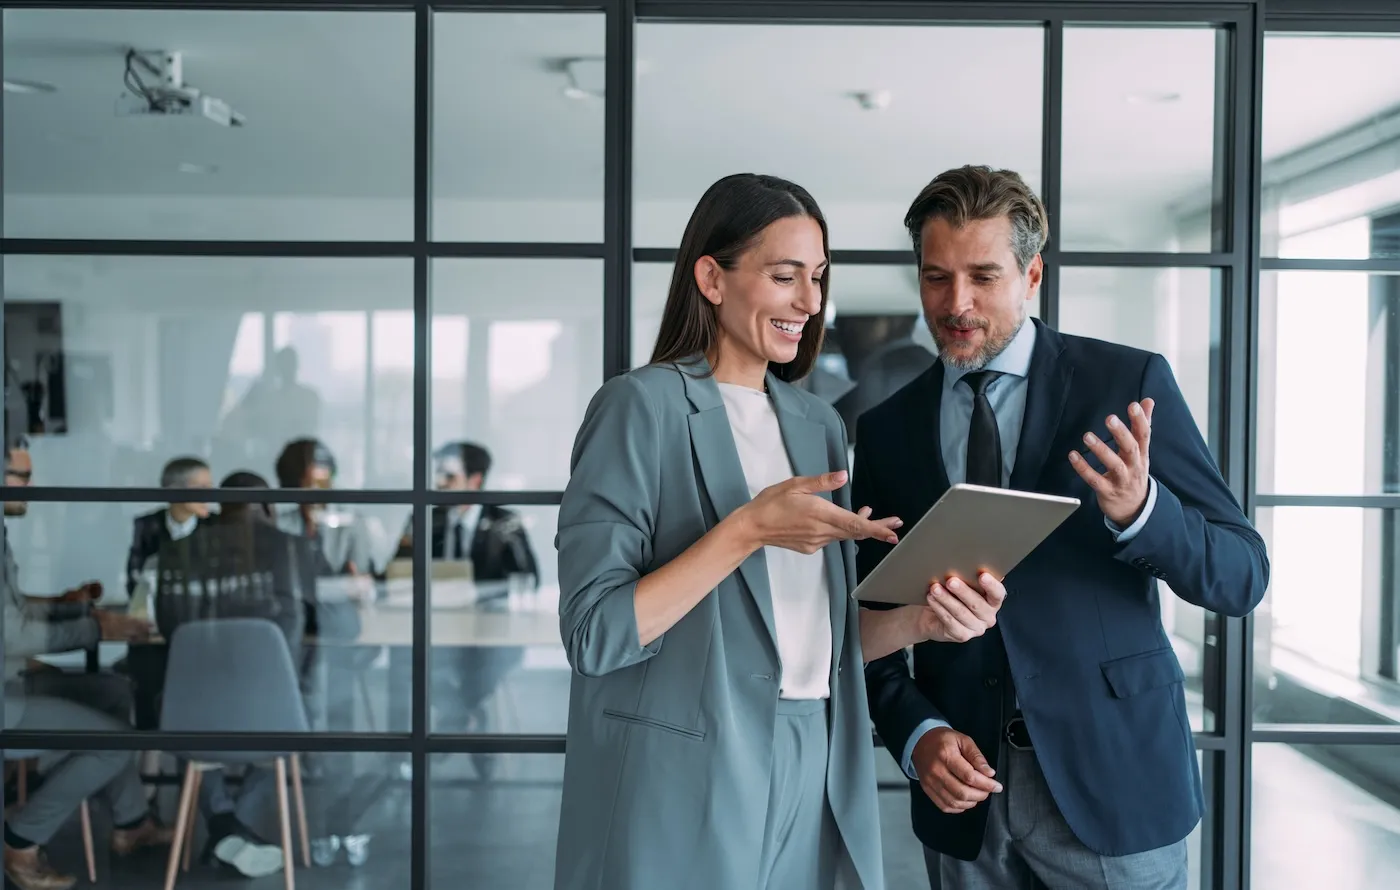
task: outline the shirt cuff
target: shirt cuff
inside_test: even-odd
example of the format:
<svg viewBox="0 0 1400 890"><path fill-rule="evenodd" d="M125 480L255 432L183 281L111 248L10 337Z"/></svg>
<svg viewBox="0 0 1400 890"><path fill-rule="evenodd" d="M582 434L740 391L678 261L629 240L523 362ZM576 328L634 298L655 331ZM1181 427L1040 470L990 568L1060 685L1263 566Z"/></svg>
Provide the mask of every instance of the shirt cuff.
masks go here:
<svg viewBox="0 0 1400 890"><path fill-rule="evenodd" d="M919 740L928 732L934 729L942 727L950 728L950 724L945 721L932 718L927 718L917 726L906 743L900 765L907 777L913 781L918 781L919 777L915 771L912 762L912 755Z"/></svg>
<svg viewBox="0 0 1400 890"><path fill-rule="evenodd" d="M1133 540L1146 524L1156 504L1158 492L1156 479L1149 476L1149 489L1146 501L1142 510L1136 520L1126 529L1121 528L1105 517L1105 524L1115 535L1117 544L1126 544Z"/></svg>

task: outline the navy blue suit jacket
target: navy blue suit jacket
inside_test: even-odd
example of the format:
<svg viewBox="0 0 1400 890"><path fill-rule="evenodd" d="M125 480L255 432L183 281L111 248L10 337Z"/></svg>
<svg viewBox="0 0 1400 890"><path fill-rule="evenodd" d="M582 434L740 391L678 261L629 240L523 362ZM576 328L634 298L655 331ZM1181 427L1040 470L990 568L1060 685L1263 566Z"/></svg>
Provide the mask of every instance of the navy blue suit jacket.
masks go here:
<svg viewBox="0 0 1400 890"><path fill-rule="evenodd" d="M995 769L1008 710L1008 680L1013 685L1051 793L1075 835L1094 852L1115 857L1165 846L1188 836L1203 812L1200 777L1184 700L1183 673L1160 619L1158 578L1183 600L1225 615L1243 616L1262 600L1269 575L1265 547L1220 475L1163 356L1062 333L1040 326L1031 363L1024 421L1010 488L1078 497L1083 506L1004 579L1008 594L994 629L966 645L923 643L913 649L912 677L903 651L870 663L865 674L875 728L898 760L914 727L930 716L971 737ZM860 418L853 472L853 504L873 506L875 516L898 515L910 526L950 487L941 457L939 419L943 369L941 362ZM1088 430L1111 442L1105 418L1148 396L1155 400L1149 462L1159 490L1155 508L1137 537L1121 545L1107 526L1093 494L1066 459ZM988 814L985 804L959 815L945 815L913 783L912 812L915 833L925 845L958 859L973 860L979 855ZM857 571L862 579L890 549L888 545L867 541L859 545Z"/></svg>

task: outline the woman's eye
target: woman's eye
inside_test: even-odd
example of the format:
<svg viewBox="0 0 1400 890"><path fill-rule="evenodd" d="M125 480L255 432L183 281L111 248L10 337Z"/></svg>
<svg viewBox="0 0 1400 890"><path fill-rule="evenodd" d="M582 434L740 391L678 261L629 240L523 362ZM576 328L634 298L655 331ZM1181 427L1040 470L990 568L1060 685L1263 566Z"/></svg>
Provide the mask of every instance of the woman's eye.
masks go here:
<svg viewBox="0 0 1400 890"><path fill-rule="evenodd" d="M774 276L774 280L780 283L785 284L791 284L795 279L790 276Z"/></svg>

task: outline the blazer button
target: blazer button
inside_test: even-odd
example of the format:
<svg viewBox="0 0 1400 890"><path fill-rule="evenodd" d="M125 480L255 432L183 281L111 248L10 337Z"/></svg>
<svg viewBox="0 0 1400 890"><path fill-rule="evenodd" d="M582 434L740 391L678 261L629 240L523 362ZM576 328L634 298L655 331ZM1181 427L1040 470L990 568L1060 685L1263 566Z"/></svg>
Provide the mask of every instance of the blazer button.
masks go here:
<svg viewBox="0 0 1400 890"><path fill-rule="evenodd" d="M837 670L837 674L840 675L843 671L844 666L840 664L838 664Z"/></svg>

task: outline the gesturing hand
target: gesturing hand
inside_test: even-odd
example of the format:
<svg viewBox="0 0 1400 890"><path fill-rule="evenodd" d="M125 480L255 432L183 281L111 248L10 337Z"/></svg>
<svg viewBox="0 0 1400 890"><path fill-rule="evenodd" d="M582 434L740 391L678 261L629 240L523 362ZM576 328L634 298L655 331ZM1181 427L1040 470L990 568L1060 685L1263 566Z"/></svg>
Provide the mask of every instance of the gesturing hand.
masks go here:
<svg viewBox="0 0 1400 890"><path fill-rule="evenodd" d="M92 614L99 626L101 639L111 641L135 642L143 640L150 636L151 626L148 620L122 613L97 608Z"/></svg>
<svg viewBox="0 0 1400 890"><path fill-rule="evenodd" d="M1149 463L1148 454L1151 431L1151 419L1154 403L1151 398L1130 404L1131 430L1115 415L1108 417L1107 424L1117 446L1117 452L1092 433L1085 434L1084 441L1103 465L1103 472L1096 471L1079 452L1071 452L1070 461L1077 473L1096 494L1099 507L1106 518L1121 528L1130 526L1145 505L1149 488Z"/></svg>
<svg viewBox="0 0 1400 890"><path fill-rule="evenodd" d="M978 578L979 589L954 576L945 584L936 582L930 587L925 606L916 606L917 639L941 642L963 643L982 635L996 623L996 616L1006 596L1006 591L1002 583L984 571Z"/></svg>
<svg viewBox="0 0 1400 890"><path fill-rule="evenodd" d="M970 737L946 727L941 727L928 731L916 744L911 759L922 789L943 813L956 814L973 808L993 793L1000 793L1004 787L993 778L995 772Z"/></svg>
<svg viewBox="0 0 1400 890"><path fill-rule="evenodd" d="M836 471L812 477L797 477L766 488L739 510L753 541L759 546L774 546L809 554L816 553L832 541L874 538L893 544L898 540L893 530L902 527L902 521L894 517L871 521L869 507L855 513L817 495L839 489L847 480L846 471Z"/></svg>

